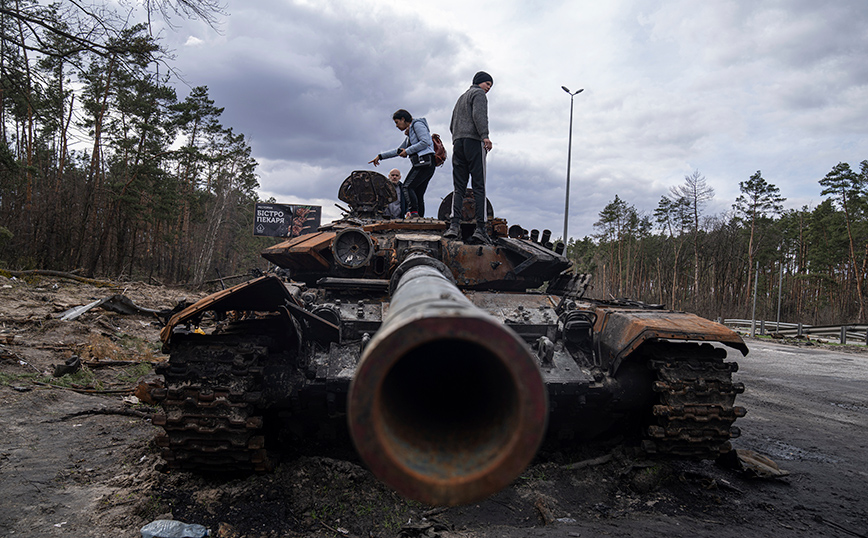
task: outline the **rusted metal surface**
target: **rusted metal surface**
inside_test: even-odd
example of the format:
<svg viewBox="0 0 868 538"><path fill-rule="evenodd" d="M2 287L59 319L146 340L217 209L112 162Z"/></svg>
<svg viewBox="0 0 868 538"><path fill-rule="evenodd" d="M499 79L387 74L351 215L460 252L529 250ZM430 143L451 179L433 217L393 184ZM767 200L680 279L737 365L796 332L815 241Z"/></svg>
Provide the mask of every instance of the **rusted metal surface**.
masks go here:
<svg viewBox="0 0 868 538"><path fill-rule="evenodd" d="M655 423L648 426L648 439L645 443L645 451L693 457L713 458L732 449L728 439L739 437L739 429L731 426L736 419L745 416L747 410L734 404L736 395L744 392L744 384L731 382L731 373L737 370L737 364L724 362L725 354L722 349L706 344L693 343L689 344L667 342L651 345L644 353L650 359L648 364L656 373L657 380L653 384L653 389L659 400L652 408Z"/></svg>
<svg viewBox="0 0 868 538"><path fill-rule="evenodd" d="M512 482L532 459L546 431L547 397L536 361L527 346L507 327L475 307L438 269L428 265L418 265L404 272L390 306L388 317L367 347L352 382L348 399L349 429L358 451L375 475L407 497L433 505L455 505L479 501Z"/></svg>
<svg viewBox="0 0 868 538"><path fill-rule="evenodd" d="M445 221L430 218L416 218L412 219L395 219L380 221L372 224L368 224L363 227L364 230L371 232L406 231L441 231L447 229L448 225Z"/></svg>
<svg viewBox="0 0 868 538"><path fill-rule="evenodd" d="M461 216L460 221L468 223L476 223L475 200L472 188L467 188L463 200ZM438 210L438 219L445 221L449 221L451 217L453 207L453 192L449 192L442 200ZM494 219L494 210L490 201L486 198L486 220L490 221Z"/></svg>
<svg viewBox="0 0 868 538"><path fill-rule="evenodd" d="M373 171L353 171L340 186L338 196L340 200L348 203L357 214L372 216L382 212L388 204L397 199L397 195L394 185L383 175Z"/></svg>
<svg viewBox="0 0 868 538"><path fill-rule="evenodd" d="M495 235L495 245L474 245L461 242L453 242L443 241L443 261L450 267L455 277L460 288L481 289L525 290L530 287L538 287L544 282L555 277L570 266L570 262L562 257L529 242Z"/></svg>
<svg viewBox="0 0 868 538"><path fill-rule="evenodd" d="M293 276L312 284L321 278L357 278L380 279L391 272L412 252L424 252L441 260L449 266L460 288L481 289L525 290L529 287L537 287L566 269L570 263L561 256L528 241L513 239L492 232L496 245L474 245L441 239L439 234L446 226L445 222L428 219L392 220L359 227L337 227L330 231L300 237L266 249L263 255L266 259L290 270Z"/></svg>
<svg viewBox="0 0 868 538"><path fill-rule="evenodd" d="M611 364L615 371L623 359L633 352L646 341L658 339L687 340L718 342L741 351L745 355L748 350L740 336L726 327L696 315L682 312L655 310L631 310L606 307L597 308L598 315L595 332L599 334L601 358L604 364Z"/></svg>
<svg viewBox="0 0 868 538"><path fill-rule="evenodd" d="M288 300L293 300L292 296L280 280L273 276L262 276L210 295L200 300L174 315L160 333L161 339L165 345L169 342L175 327L199 316L206 311L216 311L221 312L234 311L275 311Z"/></svg>
<svg viewBox="0 0 868 538"><path fill-rule="evenodd" d="M463 287L471 288L497 281L505 280L512 274L513 264L506 255L507 251L503 248L454 242L450 243L444 242L443 262L451 268L458 284Z"/></svg>
<svg viewBox="0 0 868 538"><path fill-rule="evenodd" d="M324 251L328 250L336 235L334 231L325 231L300 236L265 249L261 254L264 258L281 267L285 267L295 271L322 270L330 268L330 262L324 256Z"/></svg>

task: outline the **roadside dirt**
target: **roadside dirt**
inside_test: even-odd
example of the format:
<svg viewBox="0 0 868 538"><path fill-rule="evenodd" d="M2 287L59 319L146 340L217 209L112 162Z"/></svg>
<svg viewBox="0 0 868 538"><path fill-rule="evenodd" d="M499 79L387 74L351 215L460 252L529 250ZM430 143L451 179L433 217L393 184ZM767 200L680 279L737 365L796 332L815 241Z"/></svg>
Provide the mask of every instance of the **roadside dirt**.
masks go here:
<svg viewBox="0 0 868 538"><path fill-rule="evenodd" d="M584 536L651 536L867 536L866 451L845 438L835 442L853 452L835 456L833 447L824 452L834 463L816 461L818 451L774 456L792 475L768 480L708 462L674 460L652 461L620 446L587 446L573 451L544 451L513 485L478 505L443 509L404 500L379 482L356 459L335 453L284 460L272 474L228 478L158 472L159 452L152 441L157 430L148 420L155 409L133 397L134 387L153 372L152 363L167 359L159 352L159 325L153 316L117 314L97 307L71 322L57 319L63 311L121 292L139 306L152 309L172 308L182 297L192 301L205 294L127 282L104 288L56 278L13 280L0 277L0 492L0 536L138 537L140 527L156 519L173 519L205 525L218 537L349 536L453 537ZM772 447L778 438L771 407L752 423L750 414L738 423L746 433L735 445L755 449ZM76 354L86 366L76 374L53 378L54 368ZM843 458L863 458L838 468ZM782 409L779 421L791 412ZM828 440L814 439L818 447Z"/></svg>

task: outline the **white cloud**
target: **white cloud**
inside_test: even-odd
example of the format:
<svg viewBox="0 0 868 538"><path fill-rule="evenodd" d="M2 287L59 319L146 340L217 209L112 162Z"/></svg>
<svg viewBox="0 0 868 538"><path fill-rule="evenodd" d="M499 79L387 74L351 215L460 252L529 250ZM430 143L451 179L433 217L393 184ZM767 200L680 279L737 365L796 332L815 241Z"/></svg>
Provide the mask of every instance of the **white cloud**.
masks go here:
<svg viewBox="0 0 868 538"><path fill-rule="evenodd" d="M818 182L839 160L855 164L867 157L868 57L867 11L859 0L834 2L729 0L701 3L686 0L593 2L589 1L441 0L435 9L419 10L418 5L387 0L323 1L276 0L255 2L231 1L221 35L193 22L185 35L199 35L203 46L183 47L176 61L192 85L207 85L216 105L225 107L224 122L251 138L264 192L288 202L337 201L337 186L354 169L365 169L373 155L400 142L389 116L399 107L424 116L449 145L448 124L453 103L479 68L490 72L496 83L489 96L494 151L489 161L489 195L498 214L527 228L562 230L570 99L560 86L586 89L575 98L571 188L570 231L577 236L591 234L599 212L616 195L642 210L653 211L661 195L697 168L718 193L708 210L725 211L738 194L738 184L759 169L795 207L820 198ZM438 170L429 188L429 208L452 188L449 164Z"/></svg>

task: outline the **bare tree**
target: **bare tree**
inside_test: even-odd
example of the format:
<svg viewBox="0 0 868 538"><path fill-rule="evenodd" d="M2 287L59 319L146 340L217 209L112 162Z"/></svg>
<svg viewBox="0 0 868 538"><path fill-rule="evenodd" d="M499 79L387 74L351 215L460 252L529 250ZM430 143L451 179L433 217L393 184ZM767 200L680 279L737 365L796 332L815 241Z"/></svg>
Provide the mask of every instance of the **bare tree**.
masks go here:
<svg viewBox="0 0 868 538"><path fill-rule="evenodd" d="M684 240L684 230L691 220L688 214L690 203L683 197L672 199L666 196L662 196L654 213L656 220L665 234L669 235L669 242L672 246L673 251L672 266L672 283L669 303L672 308L677 308L677 290L679 259ZM661 293L660 301L665 302L662 293L663 286L662 279L662 272L658 269L661 281L660 285Z"/></svg>
<svg viewBox="0 0 868 538"><path fill-rule="evenodd" d="M19 39L6 34L3 39L11 39L16 47L24 51L30 50L47 56L62 57L72 57L84 51L106 57L116 56L122 58L139 54L153 55L155 51L149 47L150 43L143 40L121 39L123 31L128 30L134 17L117 12L107 1L86 2L74 1L58 3L49 8L31 0L22 2L16 1L14 5L0 2L0 15L16 22L28 31L22 31ZM159 13L170 27L172 15L201 20L216 29L220 16L225 14L223 5L217 0L139 0L147 12L149 28L152 13ZM57 48L45 35L63 39L64 48Z"/></svg>
<svg viewBox="0 0 868 538"><path fill-rule="evenodd" d="M691 226L694 246L694 276L693 295L694 303L700 291L699 286L700 275L699 252L699 242L700 220L703 208L707 202L713 198L715 193L713 188L707 184L707 179L696 170L691 174L685 176L683 184L669 189L674 199L683 199L687 201L692 215L692 222Z"/></svg>
<svg viewBox="0 0 868 538"><path fill-rule="evenodd" d="M148 12L149 16L154 13L160 13L167 24L171 25L171 19L173 14L190 19L199 19L206 23L213 28L216 28L218 21L218 16L225 14L225 6L216 0L142 0Z"/></svg>

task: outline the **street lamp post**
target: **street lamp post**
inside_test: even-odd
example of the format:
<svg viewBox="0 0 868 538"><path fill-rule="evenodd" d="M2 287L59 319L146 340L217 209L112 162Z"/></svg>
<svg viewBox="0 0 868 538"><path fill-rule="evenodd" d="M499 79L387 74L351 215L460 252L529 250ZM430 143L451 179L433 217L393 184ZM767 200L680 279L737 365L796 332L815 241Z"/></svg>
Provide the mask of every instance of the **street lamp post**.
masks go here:
<svg viewBox="0 0 868 538"><path fill-rule="evenodd" d="M562 85L562 89L571 96L570 113L569 139L568 146L568 161L566 181L565 210L563 238L565 249L568 243L568 225L569 211L570 189L571 150L572 140L573 108L573 100L574 96L582 92L583 88L576 91L572 92L566 87Z"/></svg>

